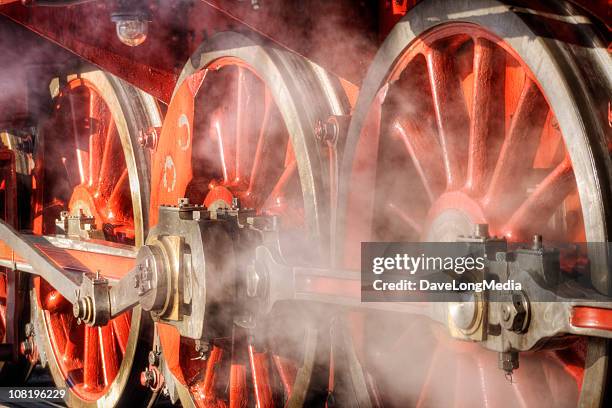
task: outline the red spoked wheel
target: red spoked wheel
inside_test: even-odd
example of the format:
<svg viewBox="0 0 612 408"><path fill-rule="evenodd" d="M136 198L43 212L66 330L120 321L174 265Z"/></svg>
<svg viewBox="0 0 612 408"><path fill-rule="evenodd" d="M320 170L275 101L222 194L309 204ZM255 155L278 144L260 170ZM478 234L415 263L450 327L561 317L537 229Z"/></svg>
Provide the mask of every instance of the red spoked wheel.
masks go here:
<svg viewBox="0 0 612 408"><path fill-rule="evenodd" d="M506 236L511 242L529 241L535 233L557 242L608 241L609 223L609 137L597 97L574 58L566 53L559 54L540 34L554 31L553 23L539 17L539 12L566 15L569 6L533 10L528 18L501 2L485 0L474 2L424 1L409 13L390 34L375 59L362 88L349 131L343 165L339 218L346 244L343 249L345 266L357 267L360 241L454 241L458 235L471 235L475 224L488 224L491 234ZM421 318L407 318L399 324L397 317L387 318L368 319L371 333L394 332L396 336L375 337L379 353L365 357L368 369L373 373L385 405L396 406L553 406L600 405L606 378L604 341L592 339L567 339L555 349L521 354L521 364L511 384L497 368L496 355L475 345L449 340L448 335ZM558 47L571 47L582 35L598 38L592 31L569 20ZM602 73L601 50L596 46L580 55ZM606 292L609 278L604 271L592 277L595 287ZM586 86L579 90L571 85L578 75ZM577 108L583 99L595 104Z"/></svg>
<svg viewBox="0 0 612 408"><path fill-rule="evenodd" d="M51 85L53 104L52 112L43 124L42 139L37 148L37 199L34 223L36 233L55 234L55 221L62 211L94 217L96 229L88 238L110 241L130 245L141 245L144 238L144 226L147 221L147 160L137 144L138 131L160 122L153 98L98 70L68 77L64 85L54 80ZM152 330L139 308L123 314L101 327L90 327L79 323L73 315L71 304L52 287L40 279L35 279L34 306L38 311L40 341L56 386L68 388L67 401L70 406L97 406L102 399L106 406L122 406L131 400L144 401L148 390L138 385L139 371L146 363L146 356L151 344Z"/></svg>
<svg viewBox="0 0 612 408"><path fill-rule="evenodd" d="M237 33L220 33L200 47L183 70L167 112L160 140L154 156L152 175L152 216L160 204L176 204L179 198L188 197L192 203L203 204L210 208L233 206L238 201L242 207L277 216L282 233L290 234L303 243L300 259L308 258L307 242L328 242L328 219L329 179L328 166L323 163L324 153L314 135L315 123L333 114L342 114L341 104L336 98L331 81L319 68L287 52L259 45ZM239 325L235 326L231 338L212 338L207 344L208 352L203 354L201 344L180 336L176 330L163 324L157 325L165 363L172 374L183 404L203 407L244 406L248 404L264 407L280 405L290 396L300 361L296 354L280 356L274 345ZM304 332L287 335L302 345ZM326 252L324 245L313 247L313 253ZM295 72L286 72L285 66L294 66ZM228 322L237 319L228 312Z"/></svg>

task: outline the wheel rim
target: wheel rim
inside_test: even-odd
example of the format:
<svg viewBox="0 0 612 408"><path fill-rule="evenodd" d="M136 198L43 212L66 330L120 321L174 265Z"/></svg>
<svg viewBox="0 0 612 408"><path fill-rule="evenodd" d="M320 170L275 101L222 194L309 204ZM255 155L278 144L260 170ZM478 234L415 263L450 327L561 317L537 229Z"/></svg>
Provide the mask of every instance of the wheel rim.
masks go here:
<svg viewBox="0 0 612 408"><path fill-rule="evenodd" d="M344 265L355 267L356 244L361 241L444 241L471 234L473 224L488 223L493 234L503 235L514 241L529 239L531 234L542 233L553 240L579 242L598 234L603 222L592 230L586 229L571 158L579 155L564 148L564 136L536 77L510 45L481 25L474 23L459 21L416 26L415 38L404 38L399 28L381 49L362 91L365 95L358 103L349 136L344 172L349 181L342 196L344 236L351 239L344 248ZM532 385L511 387L500 381L494 355L474 345L469 353L462 351L467 346L451 341L438 341L439 336L428 335L426 322L409 329L426 340L422 349L409 355L420 356L419 363L410 362L415 372L427 373L424 378L401 383L402 393L396 380L408 361L399 358L383 367L373 359L370 365L382 380L383 393L394 403L405 403L407 397L417 401L419 406L444 405L458 400L469 405L530 405L543 392L552 396L550 405L576 405L585 373L585 355L592 344L585 339L566 344L560 352L526 353L520 364L531 368L517 371L517 382ZM462 20L470 20L469 11L435 2L423 5L405 24L434 10L440 15L463 12ZM433 392L442 385L435 379L446 378L440 373L454 370L460 378L454 384L462 384L444 397ZM401 350L399 343L381 345L381 349ZM580 396L581 402L600 398L591 394ZM590 381L602 382L602 372L590 377ZM363 209L377 208L372 216ZM583 180L589 174L578 171ZM590 213L589 229L594 222ZM391 330L391 325L377 330ZM533 188L525 188L529 180ZM442 359L436 353L446 353Z"/></svg>
<svg viewBox="0 0 612 408"><path fill-rule="evenodd" d="M303 238L322 236L321 223L325 216L322 205L325 177L318 161L318 151L313 133L316 120L338 112L333 108L341 105L335 100L311 96L295 99L288 93L295 80L279 69L279 60L286 62L295 57L260 46L238 34L222 33L200 48L182 73L167 113L153 163L163 163L158 169L153 166L152 185L161 187L152 193L151 217L159 204L175 204L179 198L186 196L194 203L204 203L207 207L231 206L233 199L239 199L241 207L277 216L282 232ZM189 397L181 393L182 403L208 407L241 404L254 397L261 406L273 406L273 399L280 391L273 389L273 371L278 369L290 388L293 384L291 361L273 357L247 341L247 331L236 326L233 339L216 339L212 341L210 352L206 361L199 360L194 341L179 337L177 332L161 323L158 327L165 361L181 387L188 387ZM304 95L316 94L326 80L313 74L313 67L296 58L295 67L306 71ZM318 102L305 105L309 97Z"/></svg>
<svg viewBox="0 0 612 408"><path fill-rule="evenodd" d="M94 238L132 245L141 243L143 238L143 212L138 207L145 197L140 196L140 190L134 191L129 187L133 180L139 185L140 173L137 167L130 134L131 130L127 120L135 118L125 116L114 87L111 79L97 70L69 78L65 87L55 89L54 110L44 127L47 138L42 146L41 165L45 189L40 199L34 224L36 233L54 234L54 221L63 209L74 215L81 213L95 218L98 234ZM105 326L93 328L78 323L73 314L71 304L46 282L35 278L35 303L42 319L43 339L54 380L62 386L70 384L69 400L74 406L94 404L103 397L110 406L118 402L130 375L142 324L140 309L129 311L113 319ZM62 133L72 136L61 142L56 135ZM134 99L133 103L143 103L144 99Z"/></svg>

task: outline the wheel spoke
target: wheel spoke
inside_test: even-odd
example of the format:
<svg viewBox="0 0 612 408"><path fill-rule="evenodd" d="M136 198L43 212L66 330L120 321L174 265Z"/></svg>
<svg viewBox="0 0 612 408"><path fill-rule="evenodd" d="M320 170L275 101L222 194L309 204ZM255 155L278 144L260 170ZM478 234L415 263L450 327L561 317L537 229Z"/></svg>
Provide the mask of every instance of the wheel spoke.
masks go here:
<svg viewBox="0 0 612 408"><path fill-rule="evenodd" d="M115 338L113 333L113 329L111 325L107 325L98 328L98 334L100 342L99 346L100 350L102 365L102 370L104 378L104 384L107 386L111 384L118 372L119 368L119 364L117 352L115 344Z"/></svg>
<svg viewBox="0 0 612 408"><path fill-rule="evenodd" d="M96 180L100 172L101 162L101 158L103 154L102 146L99 140L101 136L97 133L95 133L90 136L89 149L89 171L88 184L90 188L94 186L94 180Z"/></svg>
<svg viewBox="0 0 612 408"><path fill-rule="evenodd" d="M257 208L265 203L265 198L269 196L274 186L274 182L281 178L285 169L282 163L285 162L290 166L295 159L284 126L278 126L282 119L279 111L276 107L272 107L268 124L267 129L261 130L266 132L262 145L258 144L257 148L261 148L261 155L255 158L253 169L250 179L250 185L247 193L253 202L252 207Z"/></svg>
<svg viewBox="0 0 612 408"><path fill-rule="evenodd" d="M89 124L92 129L89 139L89 178L88 183L90 187L94 187L94 182L98 182L98 178L100 173L104 148L104 142L103 135L107 135L107 130L104 126L109 123L109 116L110 116L106 110L106 105L99 97L93 94L94 101L91 103L90 114L93 123Z"/></svg>
<svg viewBox="0 0 612 408"><path fill-rule="evenodd" d="M100 363L99 344L99 337L97 328L87 326L85 329L84 350L83 367L83 380L85 387L92 390L97 388L99 384Z"/></svg>
<svg viewBox="0 0 612 408"><path fill-rule="evenodd" d="M6 274L4 273L0 273L0 298L4 300L6 300L7 295L6 284Z"/></svg>
<svg viewBox="0 0 612 408"><path fill-rule="evenodd" d="M296 180L298 176L297 171L297 163L295 160L286 167L278 180L272 191L266 200L263 208L270 208L279 207L283 205L286 198L286 194L288 187L292 182Z"/></svg>
<svg viewBox="0 0 612 408"><path fill-rule="evenodd" d="M271 101L271 96L268 90L266 88L264 99L264 109L261 127L259 132L255 154L250 176L248 190L252 191L257 182L263 159L265 148L266 135L268 131L268 125L269 127L272 106Z"/></svg>
<svg viewBox="0 0 612 408"><path fill-rule="evenodd" d="M511 122L509 132L503 143L484 202L485 207L496 209L497 217L502 218L510 211L520 197L517 193L516 181L525 179L528 171L532 166L542 130L548 111L548 106L545 99L534 82L527 77L515 112Z"/></svg>
<svg viewBox="0 0 612 408"><path fill-rule="evenodd" d="M438 143L429 135L424 134L417 124L406 120L402 121L394 121L393 129L402 141L411 158L420 177L430 201L433 202L438 195L443 191L444 169L442 162L442 152Z"/></svg>
<svg viewBox="0 0 612 408"><path fill-rule="evenodd" d="M504 82L499 73L504 73L505 59L496 50L496 46L488 40L478 38L474 45L474 78L471 121L469 140L467 177L466 188L476 196L482 193L492 167L492 157L495 157L495 141L503 139L504 129L504 113L499 111L503 105L498 102L503 99Z"/></svg>
<svg viewBox="0 0 612 408"><path fill-rule="evenodd" d="M125 197L129 192L129 184L128 171L126 167L121 174L111 193L107 203L107 207L109 210L108 218L111 220L117 217L118 213L124 215L126 205L130 205L130 199L126 200Z"/></svg>
<svg viewBox="0 0 612 408"><path fill-rule="evenodd" d="M268 353L256 352L253 345L249 344L248 348L250 365L254 390L255 394L256 406L263 408L273 406L272 392L270 382L268 358Z"/></svg>
<svg viewBox="0 0 612 408"><path fill-rule="evenodd" d="M461 186L465 181L467 154L468 128L469 118L459 78L454 65L453 57L444 49L434 48L430 49L426 57L437 125L447 179L447 189L455 189Z"/></svg>
<svg viewBox="0 0 612 408"><path fill-rule="evenodd" d="M225 353L221 347L214 345L207 360L203 380L196 383L192 388L193 392L198 396L202 403L201 405L205 408L217 408L226 407L225 403L218 398L216 388L218 377L218 368L221 364Z"/></svg>
<svg viewBox="0 0 612 408"><path fill-rule="evenodd" d="M290 360L279 355L273 355L273 359L277 372L279 376L285 392L287 399L291 394L295 381L297 373L297 368L294 363Z"/></svg>
<svg viewBox="0 0 612 408"><path fill-rule="evenodd" d="M105 198L108 197L114 184L113 182L115 178L116 171L118 150L117 146L119 138L116 126L112 123L112 119L109 119L109 123L107 128L107 132L105 137L104 148L101 162L101 166L98 178L97 186L97 190L101 197Z"/></svg>
<svg viewBox="0 0 612 408"><path fill-rule="evenodd" d="M128 341L130 326L129 316L128 313L125 313L112 320L112 327L120 349L122 354L125 354L126 348Z"/></svg>
<svg viewBox="0 0 612 408"><path fill-rule="evenodd" d="M75 334L79 329L76 321L73 317L62 314L57 318L53 319L52 323L58 330L55 331L57 340L59 345L62 341L64 342L63 353L63 358L72 364L78 360L81 356L79 354L81 351L77 344L78 339Z"/></svg>
<svg viewBox="0 0 612 408"><path fill-rule="evenodd" d="M453 396L453 406L456 408L467 406L466 402L469 401L474 402L473 394L472 396L469 387L470 384L466 384L465 378L473 378L469 369L469 361L468 357L460 353L455 356L455 372Z"/></svg>
<svg viewBox="0 0 612 408"><path fill-rule="evenodd" d="M213 121L214 131L219 151L218 153L219 155L223 178L224 183L229 183L229 175L226 158L226 153L227 155L226 149L224 145L224 139L221 126L221 123L219 119Z"/></svg>
<svg viewBox="0 0 612 408"><path fill-rule="evenodd" d="M402 210L402 208L396 204L392 202L387 202L387 208L403 222L405 226L415 231L419 236L422 232L422 224L414 217Z"/></svg>
<svg viewBox="0 0 612 408"><path fill-rule="evenodd" d="M90 111L91 103L91 99L88 91L87 102L81 100L81 92L76 92L71 92L68 96L70 107L70 115L74 144L78 167L80 184L84 184L88 182L89 176L87 172L89 169L88 152L89 136L85 124L85 113ZM78 94L79 100L74 101Z"/></svg>
<svg viewBox="0 0 612 408"><path fill-rule="evenodd" d="M286 147L286 152L285 157L284 166L287 167L296 160L295 154L291 141L289 140Z"/></svg>
<svg viewBox="0 0 612 408"><path fill-rule="evenodd" d="M256 209L260 203L262 191L261 190L266 188L266 182L270 174L270 167L276 164L278 160L270 160L270 155L282 150L277 148L280 143L279 136L282 137L282 133L278 131L277 124L280 117L280 113L273 104L270 93L266 88L265 92L263 117L257 143L255 154L249 179L249 186L247 192L247 196L252 198Z"/></svg>
<svg viewBox="0 0 612 408"><path fill-rule="evenodd" d="M510 236L514 239L524 239L528 237L530 231L534 233L540 231L550 219L555 211L562 203L567 196L573 191L575 186L573 169L569 157L566 157L536 188L522 205L516 211L503 229L505 235Z"/></svg>
<svg viewBox="0 0 612 408"><path fill-rule="evenodd" d="M431 394L433 390L433 385L432 383L434 380L436 370L439 363L439 355L441 351L438 344L431 355L431 360L429 366L425 375L424 381L421 387L421 391L415 405L417 408L421 408L427 406L427 399Z"/></svg>
<svg viewBox="0 0 612 408"><path fill-rule="evenodd" d="M555 406L552 399L544 401L541 400L542 395L546 395L550 388L545 374L543 368L541 359L527 359L521 362L521 367L516 371L512 384L519 403L521 407L528 407L532 406L532 401L542 401L538 406L551 407ZM529 378L537 378L541 381L529 381Z"/></svg>
<svg viewBox="0 0 612 408"><path fill-rule="evenodd" d="M478 383L477 385L480 389L480 393L482 396L482 405L488 407L496 407L503 406L508 404L508 390L512 385L499 370L497 366L498 363L496 354L492 352L479 352L474 358L477 371Z"/></svg>
<svg viewBox="0 0 612 408"><path fill-rule="evenodd" d="M55 333L54 340L57 348L62 355L66 355L67 349L67 342L68 344L67 338L65 334L65 329L61 318L56 316L46 315L48 316L49 324Z"/></svg>

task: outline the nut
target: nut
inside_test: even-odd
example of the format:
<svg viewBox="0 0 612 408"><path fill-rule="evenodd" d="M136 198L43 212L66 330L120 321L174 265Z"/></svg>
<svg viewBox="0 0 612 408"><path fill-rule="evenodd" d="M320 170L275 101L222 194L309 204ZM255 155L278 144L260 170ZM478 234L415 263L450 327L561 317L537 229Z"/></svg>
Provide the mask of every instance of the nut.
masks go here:
<svg viewBox="0 0 612 408"><path fill-rule="evenodd" d="M522 333L526 331L529 323L529 305L527 297L521 292L511 294L511 300L512 301L500 304L501 324L504 329L518 333Z"/></svg>

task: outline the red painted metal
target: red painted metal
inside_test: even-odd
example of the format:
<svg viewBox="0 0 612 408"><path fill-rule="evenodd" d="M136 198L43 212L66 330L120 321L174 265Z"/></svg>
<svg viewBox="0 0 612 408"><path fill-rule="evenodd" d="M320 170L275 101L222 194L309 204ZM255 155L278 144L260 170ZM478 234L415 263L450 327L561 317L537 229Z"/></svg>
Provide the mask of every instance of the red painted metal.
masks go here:
<svg viewBox="0 0 612 408"><path fill-rule="evenodd" d="M4 7L2 13L17 22L24 25L33 31L118 76L138 86L162 100L169 100L176 77L172 66L164 65L164 61L171 61L175 58L168 46L162 46L159 40L154 39L140 49L134 50L122 45L116 37L114 25L110 20L110 10L107 2L93 2L71 7L25 7L19 4L11 4ZM186 59L187 55L179 56ZM168 35L165 30L162 35Z"/></svg>
<svg viewBox="0 0 612 408"><path fill-rule="evenodd" d="M248 348L249 359L253 384L255 395L255 404L257 408L265 408L274 406L272 395L272 390L270 380L269 354L264 352L257 352L254 345L250 344L249 343Z"/></svg>
<svg viewBox="0 0 612 408"><path fill-rule="evenodd" d="M246 408L248 400L247 389L247 366L242 362L238 363L232 362L230 367L229 386L229 408Z"/></svg>
<svg viewBox="0 0 612 408"><path fill-rule="evenodd" d="M577 306L573 308L570 322L573 326L577 327L612 331L612 310L592 307Z"/></svg>
<svg viewBox="0 0 612 408"><path fill-rule="evenodd" d="M260 10L253 11L249 2L233 3L217 1L183 2L179 0L169 0L162 2L149 4L152 20L147 41L139 47L131 48L121 44L116 37L114 24L110 19L114 2L96 2L69 7L25 7L18 3L0 5L0 12L18 23L142 89L168 104L180 68L199 44L211 34L220 31L248 29L257 32L282 46L306 56L351 82L359 83L377 47L376 33L375 6L368 3L355 3L350 0L331 2L316 0L308 4L308 9L301 10L302 6L282 1L267 2ZM292 24L287 24L282 16L291 17ZM306 31L309 38L303 38Z"/></svg>
<svg viewBox="0 0 612 408"><path fill-rule="evenodd" d="M177 69L181 67L198 44L210 34L218 31L247 29L258 33L285 47L314 61L344 79L346 83L360 84L379 43L401 17L413 8L421 0L384 0L356 3L350 0L332 2L318 0L307 2L308 7L280 0L268 1L255 11L249 2L227 2L216 0L205 0L198 2L184 2L173 0L149 4L152 20L147 41L135 49L121 44L115 35L114 25L110 20L114 2L97 2L69 7L25 7L13 0L2 0L0 4L0 12L22 25L163 100L168 103L176 80ZM599 19L610 29L610 6L608 0L575 0L575 2ZM292 24L285 24L288 18Z"/></svg>
<svg viewBox="0 0 612 408"><path fill-rule="evenodd" d="M194 383L190 388L191 394L199 407L206 408L226 408L227 404L218 397L216 387L218 379L218 370L223 358L225 351L220 347L214 345L208 357L204 374L204 380Z"/></svg>
<svg viewBox="0 0 612 408"><path fill-rule="evenodd" d="M297 368L292 360L286 358L282 356L274 354L272 357L281 382L286 396L289 397L292 393L297 373Z"/></svg>

